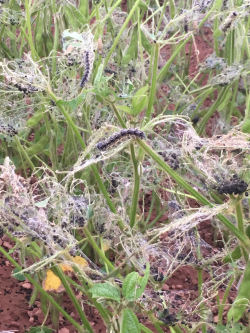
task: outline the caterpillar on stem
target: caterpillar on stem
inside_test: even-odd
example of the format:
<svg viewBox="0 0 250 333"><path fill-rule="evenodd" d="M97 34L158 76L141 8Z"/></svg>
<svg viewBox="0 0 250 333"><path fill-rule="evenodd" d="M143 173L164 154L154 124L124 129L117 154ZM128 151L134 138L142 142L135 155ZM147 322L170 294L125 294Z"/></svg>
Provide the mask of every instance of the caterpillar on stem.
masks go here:
<svg viewBox="0 0 250 333"><path fill-rule="evenodd" d="M134 138L144 139L146 138L145 133L138 129L137 128L133 129L132 128L130 129L123 129L119 132L114 133L114 134L107 139L99 142L97 143L96 148L102 151L103 151L107 149L118 142L122 139L127 138L129 139Z"/></svg>
<svg viewBox="0 0 250 333"><path fill-rule="evenodd" d="M238 14L236 12L232 12L226 19L224 23L220 26L220 30L224 32L225 34L227 31L231 26L233 22L236 18Z"/></svg>
<svg viewBox="0 0 250 333"><path fill-rule="evenodd" d="M90 77L92 70L92 63L90 59L90 55L89 51L86 51L85 54L85 58L84 63L85 67L85 71L80 84L80 87L83 88L88 81Z"/></svg>

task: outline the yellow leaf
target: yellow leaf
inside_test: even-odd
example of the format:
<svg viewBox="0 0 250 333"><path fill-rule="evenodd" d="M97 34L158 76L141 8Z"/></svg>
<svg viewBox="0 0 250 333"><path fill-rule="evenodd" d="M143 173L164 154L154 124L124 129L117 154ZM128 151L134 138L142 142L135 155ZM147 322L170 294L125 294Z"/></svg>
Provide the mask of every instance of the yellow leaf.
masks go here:
<svg viewBox="0 0 250 333"><path fill-rule="evenodd" d="M43 282L43 287L45 291L52 291L61 292L63 289L63 287L60 279L50 270L49 269L46 273L46 277L44 281Z"/></svg>
<svg viewBox="0 0 250 333"><path fill-rule="evenodd" d="M61 264L59 265L63 272L68 272L66 271L72 272L73 272L73 271L72 267L66 264Z"/></svg>
<svg viewBox="0 0 250 333"><path fill-rule="evenodd" d="M105 239L106 240L103 240L102 248L104 252L108 251L110 248L110 241Z"/></svg>
<svg viewBox="0 0 250 333"><path fill-rule="evenodd" d="M74 257L72 258L73 262L83 267L87 267L88 266L88 262L83 258L79 256Z"/></svg>
<svg viewBox="0 0 250 333"><path fill-rule="evenodd" d="M49 270L46 273L46 277L44 281L43 282L43 287L45 291L49 291L60 292L64 290L63 286L59 277L54 274L53 271ZM71 257L73 262L78 265L82 267L86 267L88 266L88 262L83 258L79 256L75 256L77 257ZM73 270L71 266L70 265L61 263L59 265L63 272L73 272Z"/></svg>

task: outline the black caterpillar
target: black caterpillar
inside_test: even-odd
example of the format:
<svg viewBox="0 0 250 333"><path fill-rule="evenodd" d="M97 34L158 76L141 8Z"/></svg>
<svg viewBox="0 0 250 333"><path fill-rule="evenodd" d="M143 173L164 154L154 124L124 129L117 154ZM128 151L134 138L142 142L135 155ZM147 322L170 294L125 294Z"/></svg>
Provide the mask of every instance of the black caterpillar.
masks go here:
<svg viewBox="0 0 250 333"><path fill-rule="evenodd" d="M140 139L144 139L146 138L145 133L138 129L124 129L119 132L115 133L106 140L98 142L96 146L97 149L101 150L105 150L110 146L114 144L120 140L120 139L128 137L128 138L135 137L139 138Z"/></svg>
<svg viewBox="0 0 250 333"><path fill-rule="evenodd" d="M170 167L174 170L177 170L178 169L180 165L178 157L175 153L169 154L168 153L163 151L164 152L160 151L159 154L160 155L163 157L164 161L168 163Z"/></svg>
<svg viewBox="0 0 250 333"><path fill-rule="evenodd" d="M26 86L23 85L18 83L15 83L14 86L21 92L22 92L27 95L27 94L35 92L39 91L38 90L37 88L29 84Z"/></svg>
<svg viewBox="0 0 250 333"><path fill-rule="evenodd" d="M89 55L90 56L88 51L86 51L85 54L85 62L84 60L85 66L85 71L80 84L80 87L83 88L85 84L86 84L89 79L90 75L90 59Z"/></svg>
<svg viewBox="0 0 250 333"><path fill-rule="evenodd" d="M215 189L220 193L218 194L235 194L235 195L239 194L243 194L247 189L248 185L244 180L240 179L238 175L233 175L229 180L225 180L216 186L215 185Z"/></svg>
<svg viewBox="0 0 250 333"><path fill-rule="evenodd" d="M8 135L8 136L12 137L18 134L17 130L12 126L8 124L9 125L0 125L0 134Z"/></svg>
<svg viewBox="0 0 250 333"><path fill-rule="evenodd" d="M189 29L188 22L187 18L186 17L184 20L184 30L187 34Z"/></svg>
<svg viewBox="0 0 250 333"><path fill-rule="evenodd" d="M237 13L236 12L232 12L225 21L220 28L224 33L231 27L232 23L237 16Z"/></svg>

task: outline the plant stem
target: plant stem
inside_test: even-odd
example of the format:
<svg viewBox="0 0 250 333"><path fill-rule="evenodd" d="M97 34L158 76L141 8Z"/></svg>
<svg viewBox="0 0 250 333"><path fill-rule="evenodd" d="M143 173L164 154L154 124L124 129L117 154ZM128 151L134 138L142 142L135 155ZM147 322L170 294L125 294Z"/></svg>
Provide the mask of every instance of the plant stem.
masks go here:
<svg viewBox="0 0 250 333"><path fill-rule="evenodd" d="M54 77L56 73L56 68L57 60L56 55L57 57L57 53L59 38L58 20L57 15L56 2L57 1L53 0L52 5L54 24L54 40L53 49L52 66L52 77Z"/></svg>
<svg viewBox="0 0 250 333"><path fill-rule="evenodd" d="M235 279L234 275L230 280L226 288L225 292L223 296L222 302L219 304L218 309L218 324L222 324L223 315L223 311L226 304L225 303L229 295L229 293L231 289L231 287Z"/></svg>
<svg viewBox="0 0 250 333"><path fill-rule="evenodd" d="M53 100L57 105L64 116L68 124L72 129L76 136L83 149L86 149L86 145L77 127L72 119L68 113L60 102L60 101L54 94L50 89L48 89L49 94ZM110 198L106 188L104 184L103 183L97 168L96 165L91 165L91 170L93 173L99 188L103 195L110 209L113 213L116 213L116 209L111 199ZM120 221L120 226L123 226L122 221Z"/></svg>
<svg viewBox="0 0 250 333"><path fill-rule="evenodd" d="M156 93L157 72L158 66L159 46L159 45L157 42L155 43L154 54L153 72L152 74L151 87L149 97L148 107L146 111L146 114L144 119L144 123L146 123L150 120L151 112L152 114L153 104L155 99Z"/></svg>
<svg viewBox="0 0 250 333"><path fill-rule="evenodd" d="M239 231L243 233L244 233L244 224L242 210L241 202L241 198L237 198L235 201L235 207L237 220L238 226Z"/></svg>
<svg viewBox="0 0 250 333"><path fill-rule="evenodd" d="M84 227L83 229L88 241L95 251L99 256L107 265L111 270L114 270L116 268L113 265L105 255L101 249L98 246L94 240L92 236L87 227Z"/></svg>
<svg viewBox="0 0 250 333"><path fill-rule="evenodd" d="M35 47L33 42L32 33L31 22L30 11L30 7L29 0L25 0L25 4L26 22L28 33L27 38L28 36L28 42L30 47L32 59L34 60L38 60L39 57L38 56L36 52Z"/></svg>
<svg viewBox="0 0 250 333"><path fill-rule="evenodd" d="M19 139L16 135L15 137L15 141L18 148L20 154L24 156L32 171L35 169L35 165L33 163L25 150L21 144Z"/></svg>
<svg viewBox="0 0 250 333"><path fill-rule="evenodd" d="M139 196L140 181L140 177L138 171L138 164L135 156L134 145L132 144L130 144L131 155L133 163L134 169L134 186L132 200L132 204L130 214L130 227L133 228L135 224L136 217L136 213Z"/></svg>
<svg viewBox="0 0 250 333"><path fill-rule="evenodd" d="M131 156L132 160L134 169L134 187L133 191L132 204L130 212L130 227L133 228L135 223L137 206L138 204L139 195L140 181L140 177L138 171L138 163L136 159L134 147L134 146L131 142L130 147ZM112 107L117 118L123 128L126 128L126 125L121 116L114 103L110 102L109 102Z"/></svg>
<svg viewBox="0 0 250 333"><path fill-rule="evenodd" d="M29 274L25 273L23 273L25 277L29 280L45 298L47 298L50 303L55 306L70 323L80 332L84 333L84 331L83 327L76 322L59 304L55 301L53 297L46 292L35 279L32 278ZM16 267L20 270L23 268L5 251L1 245L0 247L0 252Z"/></svg>
<svg viewBox="0 0 250 333"><path fill-rule="evenodd" d="M197 132L200 136L204 130L206 125L208 121L212 116L216 110L218 106L222 103L230 87L231 86L229 86L222 88L219 93L217 100L213 103L202 119L200 124L198 128L197 127Z"/></svg>
<svg viewBox="0 0 250 333"><path fill-rule="evenodd" d="M155 153L153 149L143 140L137 139L137 141L142 149L168 174L181 186L188 192L195 197L196 200L204 205L208 205L209 207L213 207L213 204L208 201L203 195L198 192L191 186L177 173L167 165L157 153ZM241 232L224 216L220 213L218 213L217 216L220 221L240 240L242 244L246 249L249 254L250 251L250 242L246 235Z"/></svg>
<svg viewBox="0 0 250 333"><path fill-rule="evenodd" d="M84 283L81 284L83 285L80 285L69 277L67 275L66 277L67 281L75 288L80 291L90 299L94 306L99 312L106 324L108 324L110 320L110 316L109 315L108 310L104 309L101 304L91 297L91 295L88 291L84 286ZM73 268L79 280L79 277L82 277L81 271L79 270L77 266L73 265ZM92 286L88 281L88 286L90 287Z"/></svg>
<svg viewBox="0 0 250 333"><path fill-rule="evenodd" d="M68 295L75 307L85 328L91 333L95 333L94 332L89 322L79 303L67 280L63 272L60 267L56 266L55 265L52 269L52 270L60 279Z"/></svg>
<svg viewBox="0 0 250 333"><path fill-rule="evenodd" d="M119 42L121 36L129 22L132 17L132 16L136 9L139 5L141 1L142 0L137 0L134 4L130 12L120 30L117 36L113 42L113 44L109 52L106 57L105 61L104 62L104 68L106 67L110 58L116 47Z"/></svg>
<svg viewBox="0 0 250 333"><path fill-rule="evenodd" d="M241 201L241 197L239 197L235 199L235 206L237 222L238 226L238 230L243 234L245 234L244 225L244 221L243 217ZM248 254L245 250L244 247L242 250L244 257L247 263L248 259Z"/></svg>

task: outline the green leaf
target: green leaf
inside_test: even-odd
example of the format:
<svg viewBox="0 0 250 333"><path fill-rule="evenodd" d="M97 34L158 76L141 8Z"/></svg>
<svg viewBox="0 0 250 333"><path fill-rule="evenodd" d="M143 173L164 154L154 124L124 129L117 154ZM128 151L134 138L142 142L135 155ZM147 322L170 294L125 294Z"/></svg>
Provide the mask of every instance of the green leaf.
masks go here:
<svg viewBox="0 0 250 333"><path fill-rule="evenodd" d="M223 262L227 263L235 261L241 258L242 255L240 246L237 246L233 251L224 258Z"/></svg>
<svg viewBox="0 0 250 333"><path fill-rule="evenodd" d="M40 12L38 11L36 19L35 29L34 36L36 50L39 56L41 57L45 56L43 46L43 32L44 26L43 22L44 18L44 15L42 11Z"/></svg>
<svg viewBox="0 0 250 333"><path fill-rule="evenodd" d="M101 83L101 79L103 75L103 71L104 65L102 64L100 64L97 70L97 71L94 81L94 86L95 86Z"/></svg>
<svg viewBox="0 0 250 333"><path fill-rule="evenodd" d="M122 291L123 295L128 301L132 301L136 299L136 290L139 283L140 276L139 275L137 272L131 272L131 273L127 275L123 283L122 287Z"/></svg>
<svg viewBox="0 0 250 333"><path fill-rule="evenodd" d="M30 330L25 332L27 333L49 333L53 332L53 329L43 326L39 326L41 327L33 327L29 329Z"/></svg>
<svg viewBox="0 0 250 333"><path fill-rule="evenodd" d="M97 283L89 290L94 298L100 298L111 299L115 301L120 302L120 290L116 287L109 283Z"/></svg>
<svg viewBox="0 0 250 333"><path fill-rule="evenodd" d="M140 333L141 331L139 322L137 317L136 316L130 309L126 308L123 311L122 316L122 320L121 329L120 333Z"/></svg>
<svg viewBox="0 0 250 333"><path fill-rule="evenodd" d="M35 203L35 206L39 208L45 208L47 206L49 199L50 198L47 198L43 200Z"/></svg>
<svg viewBox="0 0 250 333"><path fill-rule="evenodd" d="M80 94L78 96L73 99L69 101L62 100L58 100L57 103L59 105L67 106L68 107L73 111L85 100L86 94L84 93Z"/></svg>
<svg viewBox="0 0 250 333"><path fill-rule="evenodd" d="M143 86L145 87L140 88L135 94L132 99L133 115L136 116L147 106L148 102L148 86Z"/></svg>
<svg viewBox="0 0 250 333"><path fill-rule="evenodd" d="M228 322L229 321L233 321L234 323L240 320L244 314L245 311L247 307L250 302L250 259L247 263L243 278L239 288L238 294L227 315Z"/></svg>
<svg viewBox="0 0 250 333"><path fill-rule="evenodd" d="M116 105L117 109L123 112L125 112L131 115L133 115L133 110L127 106L123 105Z"/></svg>
<svg viewBox="0 0 250 333"><path fill-rule="evenodd" d="M143 293L145 289L146 285L148 281L150 269L149 268L149 264L147 264L145 275L141 278L137 272L132 272L126 276L122 286L122 293L126 300L131 301L135 300L140 297Z"/></svg>
<svg viewBox="0 0 250 333"><path fill-rule="evenodd" d="M87 217L88 221L91 217L93 217L94 214L92 206L88 206L87 213Z"/></svg>
<svg viewBox="0 0 250 333"><path fill-rule="evenodd" d="M250 226L249 224L246 228L245 233L248 237L250 240Z"/></svg>
<svg viewBox="0 0 250 333"><path fill-rule="evenodd" d="M112 93L108 85L108 81L111 80L111 77L107 77L103 75L104 64L100 64L97 70L94 81L94 91L98 96L99 97L105 97L111 94Z"/></svg>
<svg viewBox="0 0 250 333"><path fill-rule="evenodd" d="M230 324L224 325L218 324L216 327L216 333L243 333L243 332L247 333L246 328L240 324L236 323L232 325Z"/></svg>
<svg viewBox="0 0 250 333"><path fill-rule="evenodd" d="M25 277L23 274L19 273L19 272L22 270L16 267L12 272L14 278L18 280L19 281L25 281L26 278Z"/></svg>
<svg viewBox="0 0 250 333"><path fill-rule="evenodd" d="M149 263L147 263L145 273L143 277L140 277L139 288L137 288L136 293L136 297L139 298L143 293L145 289L149 278L150 272L150 267Z"/></svg>
<svg viewBox="0 0 250 333"><path fill-rule="evenodd" d="M137 59L138 51L138 31L137 26L135 26L133 31L130 44L122 59L122 64L127 64L133 59Z"/></svg>
<svg viewBox="0 0 250 333"><path fill-rule="evenodd" d="M229 311L227 317L229 322L230 321L236 322L239 321L241 319L246 309L248 304L249 304L249 300L247 298L243 298L237 297Z"/></svg>
<svg viewBox="0 0 250 333"><path fill-rule="evenodd" d="M175 4L174 0L170 0L170 15L171 19L173 19L175 15L175 7L176 9Z"/></svg>
<svg viewBox="0 0 250 333"><path fill-rule="evenodd" d="M227 106L230 99L232 95L231 89L230 91L229 89L226 95L220 104L219 106L218 104L218 108L217 108L219 112L226 108L226 106Z"/></svg>
<svg viewBox="0 0 250 333"><path fill-rule="evenodd" d="M146 51L147 51L150 55L152 50L152 46L151 44L146 37L143 31L141 29L141 37L142 45Z"/></svg>
<svg viewBox="0 0 250 333"><path fill-rule="evenodd" d="M36 113L35 113L32 117L28 119L27 123L26 123L28 127L33 127L37 125L43 117L43 112L41 111Z"/></svg>
<svg viewBox="0 0 250 333"><path fill-rule="evenodd" d="M243 123L241 128L242 130L242 132L246 133L250 133L250 119L245 119Z"/></svg>

